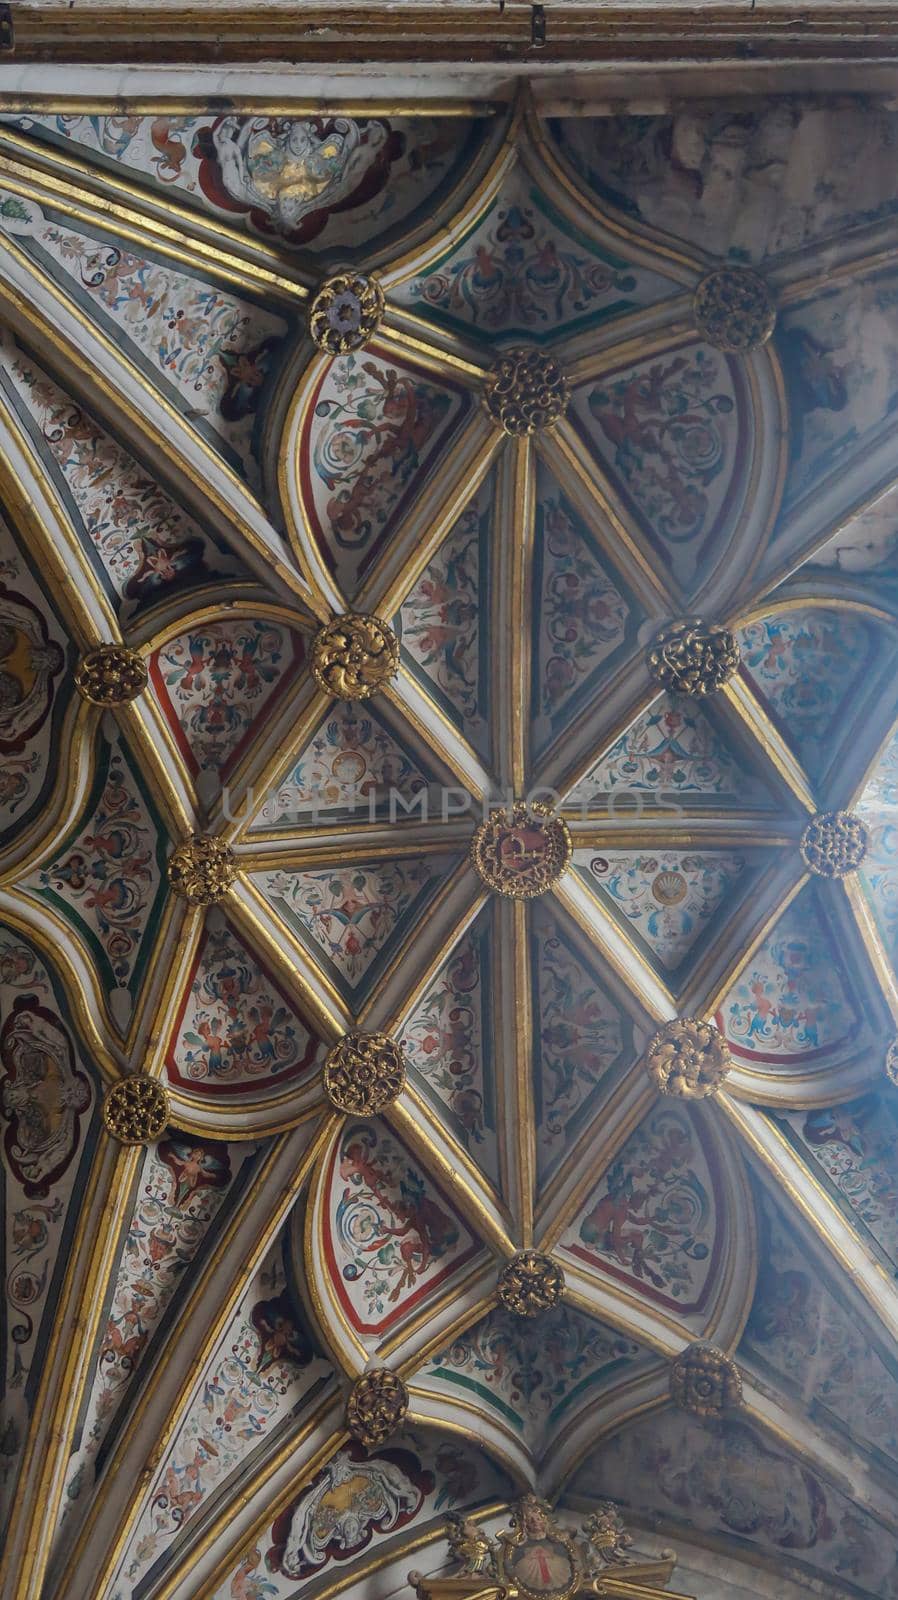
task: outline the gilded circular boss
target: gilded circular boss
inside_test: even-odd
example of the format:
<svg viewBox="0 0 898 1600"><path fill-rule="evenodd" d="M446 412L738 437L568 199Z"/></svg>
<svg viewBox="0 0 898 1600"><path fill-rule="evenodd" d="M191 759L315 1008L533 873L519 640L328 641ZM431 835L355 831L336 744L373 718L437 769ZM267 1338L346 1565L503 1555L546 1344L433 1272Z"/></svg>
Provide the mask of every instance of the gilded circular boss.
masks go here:
<svg viewBox="0 0 898 1600"><path fill-rule="evenodd" d="M406 1072L405 1059L401 1046L388 1035L377 1032L354 1032L344 1036L328 1052L324 1069L325 1088L332 1105L339 1110L355 1116L373 1116L387 1108L398 1096L405 1084Z"/></svg>
<svg viewBox="0 0 898 1600"><path fill-rule="evenodd" d="M686 1347L671 1365L669 1381L671 1398L681 1409L701 1417L715 1417L740 1405L742 1400L742 1380L738 1367L725 1353L712 1346L698 1342Z"/></svg>
<svg viewBox="0 0 898 1600"><path fill-rule="evenodd" d="M380 285L372 278L357 272L347 271L330 276L320 287L312 300L309 312L309 331L313 341L319 349L332 356L348 353L364 346L376 332L384 313L384 296Z"/></svg>
<svg viewBox="0 0 898 1600"><path fill-rule="evenodd" d="M172 888L191 903L197 905L210 905L221 899L230 888L236 875L236 860L230 847L212 836L196 835L176 847L168 861L168 876Z"/></svg>
<svg viewBox="0 0 898 1600"><path fill-rule="evenodd" d="M663 1025L650 1041L645 1058L648 1072L661 1092L671 1097L696 1099L707 1097L717 1091L731 1069L732 1062L725 1038L714 1025L699 1019L677 1018Z"/></svg>
<svg viewBox="0 0 898 1600"><path fill-rule="evenodd" d="M776 324L776 306L770 290L764 279L754 269L727 265L713 270L700 281L694 293L693 304L694 319L700 334L716 348L730 354L748 354L763 347L771 337Z"/></svg>
<svg viewBox="0 0 898 1600"><path fill-rule="evenodd" d="M152 1143L160 1137L170 1121L170 1109L168 1095L162 1083L146 1074L133 1074L112 1085L103 1100L102 1115L105 1130L121 1143L131 1145Z"/></svg>
<svg viewBox="0 0 898 1600"><path fill-rule="evenodd" d="M106 644L85 652L78 664L75 673L76 688L83 698L93 704L109 707L130 702L143 692L148 682L147 666L141 654L122 645Z"/></svg>
<svg viewBox="0 0 898 1600"><path fill-rule="evenodd" d="M389 625L377 616L358 613L348 613L331 620L320 628L313 642L311 664L313 675L322 689L340 699L349 701L365 699L397 673L399 668L399 650L395 635Z"/></svg>
<svg viewBox="0 0 898 1600"><path fill-rule="evenodd" d="M495 892L508 898L527 899L544 894L568 867L572 852L571 834L563 819L553 818L546 807L517 802L511 812L499 811L484 820L475 831L471 845L471 860L479 876Z"/></svg>
<svg viewBox="0 0 898 1600"><path fill-rule="evenodd" d="M523 437L549 428L563 416L569 403L569 391L561 369L555 359L535 349L512 349L499 357L485 380L484 403L491 418L509 435Z"/></svg>
<svg viewBox="0 0 898 1600"><path fill-rule="evenodd" d="M831 811L818 814L808 823L801 837L800 848L802 858L809 871L818 876L830 879L840 879L857 870L864 860L869 842L867 826L854 814L843 811Z"/></svg>
<svg viewBox="0 0 898 1600"><path fill-rule="evenodd" d="M660 631L650 647L648 661L651 674L659 685L672 692L695 697L703 697L713 694L733 677L740 664L740 648L732 633L723 626L705 624L700 618L680 620Z"/></svg>
<svg viewBox="0 0 898 1600"><path fill-rule="evenodd" d="M551 1308L559 1302L564 1290L564 1277L560 1266L550 1257L535 1250L523 1250L513 1256L502 1269L497 1286L497 1292L500 1303L508 1311L522 1318L532 1318Z"/></svg>
<svg viewBox="0 0 898 1600"><path fill-rule="evenodd" d="M409 1399L407 1388L402 1380L387 1367L371 1369L356 1380L348 1398L346 1410L346 1426L349 1433L367 1449L372 1450L384 1445L405 1420L408 1411Z"/></svg>

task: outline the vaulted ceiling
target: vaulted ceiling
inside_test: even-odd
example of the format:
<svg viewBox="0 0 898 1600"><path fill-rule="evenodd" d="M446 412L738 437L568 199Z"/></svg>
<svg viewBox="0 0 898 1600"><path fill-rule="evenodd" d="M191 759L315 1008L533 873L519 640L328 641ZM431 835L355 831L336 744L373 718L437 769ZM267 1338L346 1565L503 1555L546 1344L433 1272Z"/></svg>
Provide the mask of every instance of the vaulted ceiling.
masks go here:
<svg viewBox="0 0 898 1600"><path fill-rule="evenodd" d="M610 1495L633 1523L739 1564L746 1594L770 1572L826 1595L898 1596L898 1093L883 1068L898 1022L898 292L894 109L860 97L697 102L663 114L538 121L524 97L487 115L262 116L45 113L0 118L0 1086L5 1152L5 1360L0 1462L7 1520L3 1595L30 1600L287 1600L357 1587L386 1597L413 1566L439 1565L446 1510L490 1516L525 1484L573 1509ZM571 862L544 895L521 901L491 892L469 855L483 807L542 792L570 830ZM347 610L381 617L398 640L399 668L363 700L338 700L311 669L320 628ZM353 1029L389 1034L405 1051L406 1084L379 1117L342 1116L324 1092L323 1059ZM505 433L482 399L497 357L524 345L555 361L569 390L566 414L530 436ZM687 617L731 630L740 670L704 699L659 688L649 660L657 632ZM761 274L777 312L772 338L726 353L696 323L695 288L722 262ZM714 1023L731 1053L727 1078L703 1100L661 1093L644 1059L654 1033L676 1016ZM307 310L323 279L346 267L377 279L386 311L365 347L332 356L310 339ZM372 1362L400 1373L411 1397L404 1427L371 1456L345 1432L346 1392ZM670 1366L696 1342L709 1342L739 1367L742 1405L706 1418L675 1405ZM101 1119L106 1091L138 1071L166 1085L171 1125L148 1144L120 1143ZM563 1299L540 1317L518 1318L496 1298L501 1268L523 1248L549 1255L564 1272ZM859 870L835 879L810 872L800 842L815 814L855 812L869 839ZM171 852L197 834L229 846L237 873L214 905L194 905L169 882ZM147 668L144 691L105 710L76 690L78 661L103 643L126 644Z"/></svg>

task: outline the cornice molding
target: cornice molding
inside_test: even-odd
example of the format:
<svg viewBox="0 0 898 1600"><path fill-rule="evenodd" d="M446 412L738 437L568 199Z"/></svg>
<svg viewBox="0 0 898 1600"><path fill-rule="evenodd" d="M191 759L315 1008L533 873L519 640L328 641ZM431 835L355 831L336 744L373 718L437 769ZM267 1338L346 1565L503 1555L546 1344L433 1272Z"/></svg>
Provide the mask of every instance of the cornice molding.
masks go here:
<svg viewBox="0 0 898 1600"><path fill-rule="evenodd" d="M264 4L187 6L167 2L141 6L96 3L72 8L46 3L13 7L15 63L205 63L212 57L217 65L267 62L306 63L420 61L438 56L444 62L516 62L639 63L881 61L898 56L898 8L894 3L837 5L829 1L802 8L767 0L749 8L738 0L695 6L672 0L619 5L573 0L546 6L546 45L533 48L530 4L511 3L503 9L482 0L453 0L438 6L427 0L407 0L395 7L283 5L274 0Z"/></svg>

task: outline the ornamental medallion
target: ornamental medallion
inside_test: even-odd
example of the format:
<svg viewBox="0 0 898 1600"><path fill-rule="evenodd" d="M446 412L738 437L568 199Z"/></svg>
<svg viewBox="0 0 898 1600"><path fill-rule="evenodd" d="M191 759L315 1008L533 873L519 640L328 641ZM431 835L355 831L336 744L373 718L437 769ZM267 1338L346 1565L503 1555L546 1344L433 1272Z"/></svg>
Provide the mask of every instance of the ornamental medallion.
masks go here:
<svg viewBox="0 0 898 1600"><path fill-rule="evenodd" d="M322 626L313 642L311 664L315 679L323 690L345 701L365 699L399 671L398 643L392 629L377 616L347 613Z"/></svg>
<svg viewBox="0 0 898 1600"><path fill-rule="evenodd" d="M717 1091L731 1069L732 1060L724 1037L713 1024L696 1019L678 1018L667 1023L658 1030L650 1042L645 1059L648 1071L661 1093L674 1097L695 1099L707 1097Z"/></svg>
<svg viewBox="0 0 898 1600"><path fill-rule="evenodd" d="M408 1392L402 1380L388 1368L376 1368L363 1374L353 1385L346 1407L346 1428L369 1451L383 1446L404 1421L408 1410Z"/></svg>
<svg viewBox="0 0 898 1600"><path fill-rule="evenodd" d="M56 681L65 668L65 653L61 645L49 636L46 619L26 596L10 589L0 581L0 752L9 754L21 752L50 716L57 689Z"/></svg>
<svg viewBox="0 0 898 1600"><path fill-rule="evenodd" d="M103 1122L107 1132L121 1143L129 1145L148 1144L156 1141L167 1127L170 1119L169 1099L165 1087L156 1079L143 1074L134 1074L115 1083L107 1092L102 1107Z"/></svg>
<svg viewBox="0 0 898 1600"><path fill-rule="evenodd" d="M503 811L496 812L479 825L472 839L471 858L476 871L489 888L506 897L524 900L544 894L566 869L572 855L572 841L567 825L562 819L552 817L547 807L517 802L510 813Z"/></svg>
<svg viewBox="0 0 898 1600"><path fill-rule="evenodd" d="M650 648L648 659L650 672L657 683L671 692L697 697L704 697L714 693L733 677L740 665L740 651L738 643L730 631L720 625L706 625L700 618L678 621L658 633Z"/></svg>
<svg viewBox="0 0 898 1600"><path fill-rule="evenodd" d="M898 1086L898 1037L896 1037L888 1047L885 1058L884 1069L887 1076L892 1083Z"/></svg>
<svg viewBox="0 0 898 1600"><path fill-rule="evenodd" d="M546 1502L529 1493L508 1508L509 1527L493 1537L471 1516L449 1512L446 1518L446 1539L457 1570L428 1578L414 1571L408 1574L419 1600L482 1600L491 1593L500 1600L572 1600L575 1595L635 1594L647 1600L687 1600L667 1592L676 1557L669 1549L657 1557L641 1558L632 1553L632 1540L614 1503L602 1500L578 1528L563 1525Z"/></svg>
<svg viewBox="0 0 898 1600"><path fill-rule="evenodd" d="M535 1317L557 1304L564 1291L564 1277L560 1266L548 1256L534 1250L525 1250L518 1253L505 1265L500 1274L497 1287L499 1301L505 1309L522 1318Z"/></svg>
<svg viewBox="0 0 898 1600"><path fill-rule="evenodd" d="M742 1381L738 1368L732 1360L713 1346L696 1343L685 1348L670 1366L670 1391L672 1400L682 1409L700 1417L715 1417L739 1405L742 1399Z"/></svg>
<svg viewBox="0 0 898 1600"><path fill-rule="evenodd" d="M580 1588L584 1575L582 1558L574 1536L560 1528L553 1518L547 1503L532 1495L521 1498L512 1514L511 1529L498 1535L499 1549L497 1563L500 1578L526 1600L567 1600Z"/></svg>
<svg viewBox="0 0 898 1600"><path fill-rule="evenodd" d="M726 266L712 271L701 280L694 293L693 312L698 330L710 344L727 353L748 354L761 348L771 338L776 322L776 309L772 294L765 280L751 268Z"/></svg>
<svg viewBox="0 0 898 1600"><path fill-rule="evenodd" d="M350 271L333 275L323 283L312 300L309 315L309 330L311 338L318 348L332 356L345 354L364 346L376 332L384 312L384 296L379 284L373 278Z"/></svg>
<svg viewBox="0 0 898 1600"><path fill-rule="evenodd" d="M324 1081L326 1093L335 1109L356 1116L374 1116L391 1104L402 1090L406 1076L405 1059L401 1046L386 1034L380 1033L353 1032L344 1036L329 1050L324 1067Z"/></svg>
<svg viewBox="0 0 898 1600"><path fill-rule="evenodd" d="M485 380L484 403L490 416L508 435L527 436L550 427L565 414L569 401L568 387L558 364L553 358L537 350L513 349L500 357Z"/></svg>
<svg viewBox="0 0 898 1600"><path fill-rule="evenodd" d="M802 835L800 845L801 855L806 867L814 874L828 879L840 879L857 870L862 863L867 852L869 837L866 825L854 814L842 811L821 812L809 822Z"/></svg>
<svg viewBox="0 0 898 1600"><path fill-rule="evenodd" d="M194 905L210 905L221 899L231 886L236 875L236 860L230 848L218 839L208 836L197 835L176 847L168 862L168 874L171 887Z"/></svg>
<svg viewBox="0 0 898 1600"><path fill-rule="evenodd" d="M102 706L114 706L132 701L147 687L148 673L145 661L138 653L122 645L108 644L96 648L86 653L79 662L75 672L75 684L82 697L90 703Z"/></svg>

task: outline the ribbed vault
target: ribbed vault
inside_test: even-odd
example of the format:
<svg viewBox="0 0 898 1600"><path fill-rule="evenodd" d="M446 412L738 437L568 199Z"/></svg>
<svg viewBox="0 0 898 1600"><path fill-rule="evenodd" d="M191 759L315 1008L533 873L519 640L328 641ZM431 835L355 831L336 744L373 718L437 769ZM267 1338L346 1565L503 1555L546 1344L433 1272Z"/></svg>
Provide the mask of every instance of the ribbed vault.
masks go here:
<svg viewBox="0 0 898 1600"><path fill-rule="evenodd" d="M363 116L19 115L0 118L0 1080L5 1152L4 1596L31 1600L292 1600L357 1588L386 1598L413 1568L439 1567L446 1510L467 1510L488 1525L524 1486L578 1513L611 1496L643 1539L679 1544L694 1592L897 1596L898 1099L883 1069L898 1017L898 740L895 111L857 98L699 103L667 115L539 121L524 96L492 114ZM470 852L485 810L541 796L569 829L570 861L545 894L525 901L491 891ZM355 1030L388 1034L405 1053L402 1091L374 1115L340 1113L325 1091L324 1057ZM507 434L483 399L498 359L523 347L556 364L568 388L565 414L533 434ZM342 699L320 669L320 629L348 611L380 617L397 643L398 667L365 699ZM729 1050L729 1072L706 1098L677 1098L649 1071L649 1041L676 1017L715 1025ZM759 273L777 317L771 338L727 352L696 316L696 290L720 266ZM704 698L662 685L650 657L659 632L690 618L733 635L740 667ZM336 272L374 278L386 310L364 346L333 355L310 338L309 303ZM372 1364L398 1372L411 1397L404 1427L370 1455L345 1430L347 1391ZM702 1418L673 1403L670 1368L695 1343L710 1343L740 1369L741 1406ZM169 1123L148 1143L122 1144L103 1127L103 1095L137 1073L167 1089ZM522 1249L547 1255L564 1271L561 1301L531 1322L500 1303L499 1276ZM813 817L846 810L862 821L867 849L856 872L820 876L802 842ZM172 853L199 834L229 848L234 870L212 905L191 902L171 882ZM134 652L141 692L104 707L75 687L87 653L110 643Z"/></svg>

